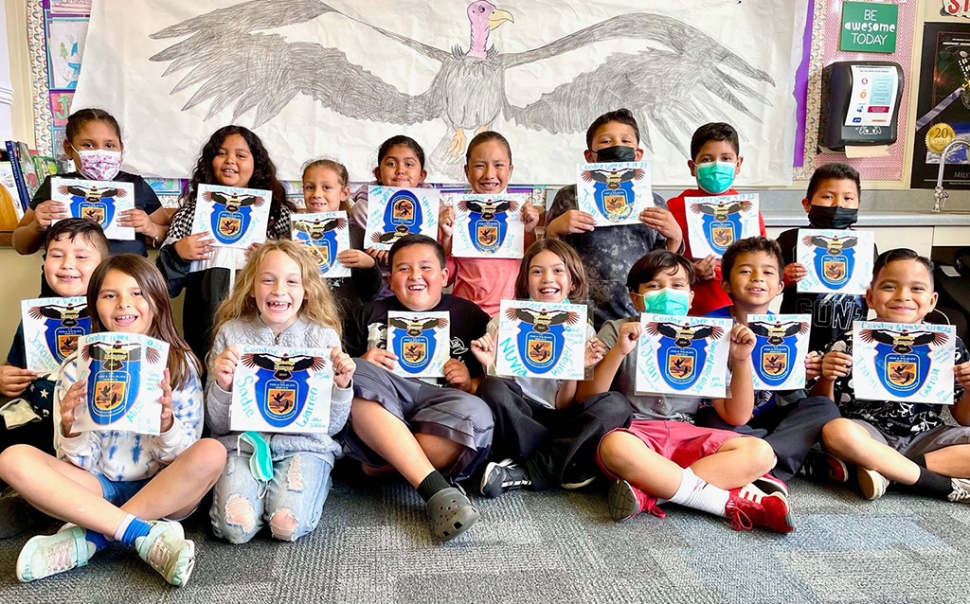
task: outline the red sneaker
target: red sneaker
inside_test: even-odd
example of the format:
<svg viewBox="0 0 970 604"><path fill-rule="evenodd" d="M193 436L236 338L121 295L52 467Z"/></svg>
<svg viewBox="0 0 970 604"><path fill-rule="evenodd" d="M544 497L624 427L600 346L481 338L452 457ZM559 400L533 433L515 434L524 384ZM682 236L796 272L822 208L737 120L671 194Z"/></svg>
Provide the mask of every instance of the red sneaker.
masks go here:
<svg viewBox="0 0 970 604"><path fill-rule="evenodd" d="M625 480L615 480L611 485L608 495L608 508L611 519L618 522L626 520L646 511L660 518L665 517L665 513L656 505L657 499L648 495Z"/></svg>
<svg viewBox="0 0 970 604"><path fill-rule="evenodd" d="M776 532L787 533L794 531L789 506L786 498L780 493L773 493L768 496L751 484L743 488L734 489L729 492L729 499L725 509L727 515L731 522L731 527L735 530L749 530L756 526L764 527Z"/></svg>

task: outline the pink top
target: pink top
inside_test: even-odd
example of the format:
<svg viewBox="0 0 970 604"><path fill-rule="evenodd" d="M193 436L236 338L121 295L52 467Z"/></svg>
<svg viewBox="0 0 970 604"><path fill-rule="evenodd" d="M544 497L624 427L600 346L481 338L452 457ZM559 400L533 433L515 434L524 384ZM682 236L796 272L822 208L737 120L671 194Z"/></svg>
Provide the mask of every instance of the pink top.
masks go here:
<svg viewBox="0 0 970 604"><path fill-rule="evenodd" d="M515 283L521 263L521 259L489 258L448 258L449 274L455 276L448 281L454 283L453 294L466 299L476 304L492 318L499 313L501 299L515 299Z"/></svg>

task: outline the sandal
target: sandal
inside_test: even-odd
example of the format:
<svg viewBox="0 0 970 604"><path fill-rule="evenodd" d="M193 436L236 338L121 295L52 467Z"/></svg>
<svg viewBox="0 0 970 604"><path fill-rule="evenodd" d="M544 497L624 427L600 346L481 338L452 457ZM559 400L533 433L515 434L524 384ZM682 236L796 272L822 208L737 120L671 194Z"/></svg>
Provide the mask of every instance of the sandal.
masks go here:
<svg viewBox="0 0 970 604"><path fill-rule="evenodd" d="M448 541L465 532L480 518L480 514L461 490L455 487L448 487L433 495L426 505L428 512L432 519L434 532L437 537L443 541Z"/></svg>

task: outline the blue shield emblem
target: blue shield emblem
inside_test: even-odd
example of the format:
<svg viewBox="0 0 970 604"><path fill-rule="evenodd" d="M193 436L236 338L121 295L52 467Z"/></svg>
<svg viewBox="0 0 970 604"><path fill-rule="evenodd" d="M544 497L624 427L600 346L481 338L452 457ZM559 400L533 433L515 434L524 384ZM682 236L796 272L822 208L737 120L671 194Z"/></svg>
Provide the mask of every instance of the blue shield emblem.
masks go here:
<svg viewBox="0 0 970 604"><path fill-rule="evenodd" d="M737 213L729 214L726 220L718 220L713 216L703 216L704 234L709 244L718 254L723 254L732 243L737 240L741 232L741 227L740 218Z"/></svg>
<svg viewBox="0 0 970 604"><path fill-rule="evenodd" d="M109 205L102 202L97 202L93 203L82 200L80 204L76 204L77 210L77 215L95 222L104 229L109 225L113 216L113 204Z"/></svg>
<svg viewBox="0 0 970 604"><path fill-rule="evenodd" d="M436 347L436 339L423 334L415 336L399 332L395 334L394 352L398 357L398 362L403 369L410 373L419 373L426 369L433 357Z"/></svg>
<svg viewBox="0 0 970 604"><path fill-rule="evenodd" d="M89 373L87 379L90 417L97 425L108 425L124 417L131 409L138 395L141 358L141 350L130 346L93 343L85 347L84 354L90 358Z"/></svg>
<svg viewBox="0 0 970 604"><path fill-rule="evenodd" d="M664 337L661 341L661 345L658 351L658 359L662 377L667 384L676 389L681 390L689 389L699 378L707 357L706 346L706 340L692 340L690 345L685 347L677 345L674 340Z"/></svg>
<svg viewBox="0 0 970 604"><path fill-rule="evenodd" d="M308 370L319 370L325 363L324 359L303 355L291 357L285 354L281 356L265 353L251 353L243 355L241 362L248 367L259 367L256 373L255 394L257 408L266 423L274 427L281 428L289 425L303 413L309 391L307 383Z"/></svg>
<svg viewBox="0 0 970 604"><path fill-rule="evenodd" d="M542 332L537 332L535 324L520 322L517 340L520 359L531 372L541 374L548 372L557 364L564 348L565 342L564 332L566 327L562 324L550 325Z"/></svg>
<svg viewBox="0 0 970 604"><path fill-rule="evenodd" d="M405 235L420 232L420 227L423 222L423 214L419 200L412 192L405 190L395 192L388 201L384 215L384 234L375 234L376 241L390 245Z"/></svg>
<svg viewBox="0 0 970 604"><path fill-rule="evenodd" d="M598 182L594 183L594 201L601 214L613 222L627 219L633 213L635 195L633 189L632 181L621 181L616 187L611 188L606 183Z"/></svg>
<svg viewBox="0 0 970 604"><path fill-rule="evenodd" d="M469 215L468 228L471 241L477 250L484 253L495 253L502 245L505 239L507 230L507 213L518 209L517 201L495 200L490 199L485 201L475 200L463 200L458 203L458 208L463 211L467 211Z"/></svg>
<svg viewBox="0 0 970 604"><path fill-rule="evenodd" d="M110 188L102 188L97 186L85 187L70 185L58 187L61 194L70 194L70 211L72 216L88 219L94 221L104 229L110 225L114 217L114 202L117 197L123 197L127 194L124 189Z"/></svg>
<svg viewBox="0 0 970 604"><path fill-rule="evenodd" d="M43 319L45 327L45 345L52 356L59 364L76 351L80 337L90 333L90 317L86 315L86 304L75 305L71 304L63 305L49 304L51 305L33 307L28 310L29 316L35 319Z"/></svg>
<svg viewBox="0 0 970 604"><path fill-rule="evenodd" d="M844 249L838 254L829 254L825 248L816 248L814 256L815 268L820 280L828 287L832 289L840 289L848 282L853 272L855 260L854 255L855 249Z"/></svg>
<svg viewBox="0 0 970 604"><path fill-rule="evenodd" d="M929 351L927 347L914 348L912 353L901 354L894 352L892 346L877 344L875 363L878 377L883 386L893 394L903 397L910 395L921 388L928 374L930 366Z"/></svg>
<svg viewBox="0 0 970 604"><path fill-rule="evenodd" d="M784 383L792 373L792 362L796 357L795 348L790 343L788 338L782 345L775 345L769 344L767 338L758 337L754 350L755 368L761 381L771 386L777 386Z"/></svg>
<svg viewBox="0 0 970 604"><path fill-rule="evenodd" d="M241 239L249 227L251 220L251 207L242 207L235 211L229 211L223 204L216 204L210 217L213 236L224 244L232 244Z"/></svg>

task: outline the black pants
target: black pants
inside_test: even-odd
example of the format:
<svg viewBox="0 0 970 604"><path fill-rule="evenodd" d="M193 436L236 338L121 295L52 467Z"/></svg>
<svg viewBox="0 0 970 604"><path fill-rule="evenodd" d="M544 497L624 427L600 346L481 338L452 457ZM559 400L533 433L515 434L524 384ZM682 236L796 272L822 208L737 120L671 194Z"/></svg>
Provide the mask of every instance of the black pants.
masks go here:
<svg viewBox="0 0 970 604"><path fill-rule="evenodd" d="M520 387L513 380L491 377L480 383L477 393L489 406L495 415L492 449L494 459L512 458L524 463L536 490L555 488L568 483L578 483L598 475L595 453L600 440L610 430L630 425L633 409L628 399L619 393L611 392L595 396L582 403L560 410L551 409L525 398Z"/></svg>
<svg viewBox="0 0 970 604"><path fill-rule="evenodd" d="M823 396L809 396L789 405L772 407L760 413L745 425L733 426L724 421L712 406L699 410L695 417L695 423L699 426L732 431L749 436L760 437L770 444L777 458L777 464L771 473L783 481L789 481L797 472L809 451L818 439L822 428L828 422L841 416L834 402Z"/></svg>

